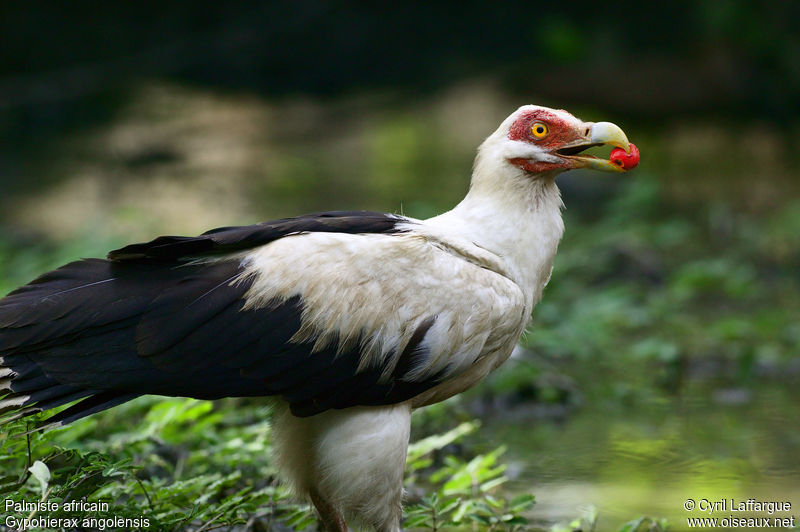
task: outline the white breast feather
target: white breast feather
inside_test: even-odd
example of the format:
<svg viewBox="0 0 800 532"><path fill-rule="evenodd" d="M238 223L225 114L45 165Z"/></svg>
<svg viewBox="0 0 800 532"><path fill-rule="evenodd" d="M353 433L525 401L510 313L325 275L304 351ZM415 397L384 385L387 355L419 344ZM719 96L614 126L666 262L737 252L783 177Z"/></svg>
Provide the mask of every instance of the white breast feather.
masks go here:
<svg viewBox="0 0 800 532"><path fill-rule="evenodd" d="M428 317L437 316L423 343L430 355L425 364L411 369L410 379L423 379L447 368L447 375L463 372L484 355L487 344L504 344L516 341L526 320L524 294L512 280L486 267L493 262L499 270L503 262L466 241L458 243L464 248L456 251L443 245L441 241L413 231L400 235L319 233L299 234L270 243L247 255L244 261L245 274L255 277L246 297L246 308L259 308L300 295L303 302L302 326L291 340L297 342L314 340L315 352L336 341L340 352L352 348L360 338L366 338L359 367L384 364L388 375L397 360L387 361L388 357L398 357L418 326Z"/></svg>

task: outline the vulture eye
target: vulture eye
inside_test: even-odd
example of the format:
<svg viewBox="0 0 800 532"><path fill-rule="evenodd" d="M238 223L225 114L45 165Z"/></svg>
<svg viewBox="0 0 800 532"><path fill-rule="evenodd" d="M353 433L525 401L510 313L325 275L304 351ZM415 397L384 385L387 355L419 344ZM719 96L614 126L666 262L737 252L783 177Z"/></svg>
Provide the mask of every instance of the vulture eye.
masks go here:
<svg viewBox="0 0 800 532"><path fill-rule="evenodd" d="M531 134L534 138L538 139L542 139L548 134L549 130L548 126L541 122L535 122L531 127Z"/></svg>

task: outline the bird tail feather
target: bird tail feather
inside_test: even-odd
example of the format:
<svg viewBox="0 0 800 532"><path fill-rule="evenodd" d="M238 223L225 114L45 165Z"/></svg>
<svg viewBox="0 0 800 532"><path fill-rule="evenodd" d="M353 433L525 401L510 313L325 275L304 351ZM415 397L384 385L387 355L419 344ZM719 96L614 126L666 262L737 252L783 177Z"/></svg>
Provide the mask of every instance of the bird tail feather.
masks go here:
<svg viewBox="0 0 800 532"><path fill-rule="evenodd" d="M95 337L120 323L120 316L113 315L113 306L103 300L103 308L92 305L89 297L93 294L79 288L88 287L105 288L104 280L109 278L107 260L85 260L72 263L44 275L0 300L0 426L31 415L64 406L79 400L84 399L49 418L37 422L37 429L64 424L132 399L140 394L117 391L108 391L59 378L58 372L46 364L50 356L57 356L58 347L73 345L76 349L60 357L67 370L77 367L85 350L79 340ZM103 315L104 308L111 308L109 318Z"/></svg>
<svg viewBox="0 0 800 532"><path fill-rule="evenodd" d="M0 395L0 426L45 411L60 407L81 400L48 418L37 422L35 430L58 427L89 415L123 403L136 397L140 394L83 389L63 384L49 377L30 360L24 361L24 355L11 355L13 356L0 358ZM5 365L8 358L12 359L13 368Z"/></svg>

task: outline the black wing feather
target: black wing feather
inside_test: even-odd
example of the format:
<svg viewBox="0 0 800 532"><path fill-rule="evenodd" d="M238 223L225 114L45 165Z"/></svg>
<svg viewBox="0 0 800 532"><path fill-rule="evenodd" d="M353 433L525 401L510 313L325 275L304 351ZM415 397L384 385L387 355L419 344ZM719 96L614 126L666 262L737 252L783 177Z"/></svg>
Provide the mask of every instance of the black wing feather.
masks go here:
<svg viewBox="0 0 800 532"><path fill-rule="evenodd" d="M353 349L339 354L336 341L318 351L313 351L314 339L299 344L289 341L300 328L303 303L300 295L256 309L244 309L244 296L253 281L242 275L240 261L225 259L224 255L262 245L291 234L307 232L396 233L401 217L369 212L350 211L317 214L242 227L217 228L197 237L160 237L148 243L131 245L109 253L109 260L91 259L74 262L44 275L0 300L0 375L10 375L4 398L0 395L0 410L44 410L89 396L49 420L66 423L147 393L213 399L228 396L283 395L296 415L312 415L331 408L343 408L359 404L376 405L403 401L438 383L437 375L423 382L404 381L404 375L425 352L418 348L434 319L424 322L401 354L388 381L383 366L359 370L361 341Z"/></svg>
<svg viewBox="0 0 800 532"><path fill-rule="evenodd" d="M156 261L172 261L200 255L204 256L225 254L257 247L291 234L311 232L366 233L395 233L398 222L407 220L402 217L369 211L335 211L265 222L254 225L217 228L196 237L170 236L159 237L150 242L130 245L109 253L108 258L113 260Z"/></svg>

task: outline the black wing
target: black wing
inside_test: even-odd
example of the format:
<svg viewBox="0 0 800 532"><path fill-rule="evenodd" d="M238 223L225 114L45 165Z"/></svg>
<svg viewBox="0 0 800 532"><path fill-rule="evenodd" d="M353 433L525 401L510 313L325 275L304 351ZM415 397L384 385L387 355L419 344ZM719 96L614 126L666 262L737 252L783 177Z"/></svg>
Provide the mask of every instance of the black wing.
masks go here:
<svg viewBox="0 0 800 532"><path fill-rule="evenodd" d="M422 354L418 347L434 320L423 323L398 358L390 379L380 379L386 367L357 368L361 357L358 348L338 354L336 344L312 354L313 339L302 343L289 342L299 328L304 301L298 296L257 309L245 309L243 297L253 280L243 276L240 261L226 260L224 255L266 244L283 236L305 232L396 233L402 217L370 212L337 212L311 215L248 226L216 229L197 237L161 237L144 244L135 244L110 253L109 260L91 259L74 262L44 275L0 300L0 394L0 411L11 409L13 418L62 405L82 397L87 398L48 420L66 423L147 393L213 399L222 397L280 395L288 401L295 415L312 415L331 408L395 403L409 398L436 384L438 376L421 382L401 378ZM216 260L203 262L202 257L221 256Z"/></svg>
<svg viewBox="0 0 800 532"><path fill-rule="evenodd" d="M178 260L188 257L220 255L260 246L291 234L307 232L362 233L395 233L397 224L409 220L399 216L367 211L333 211L271 221L248 226L226 227L210 230L197 237L165 236L159 237L148 243L135 244L110 252L107 257L112 260L129 261L129 260L170 261Z"/></svg>

